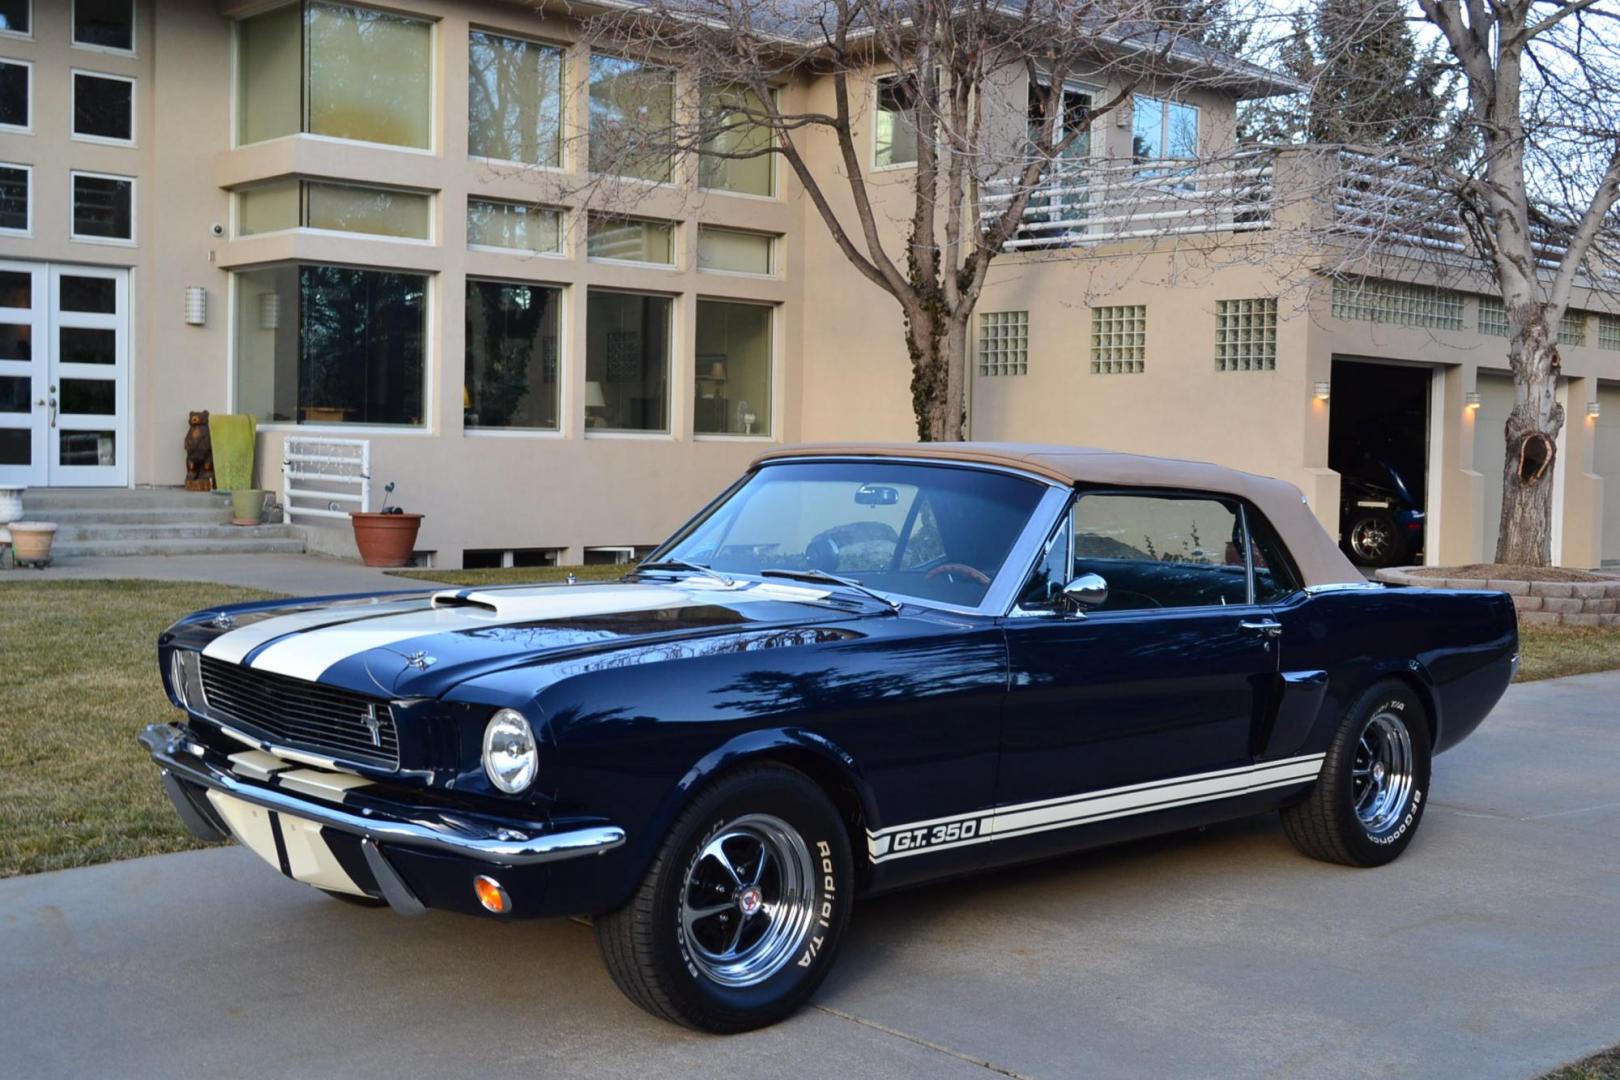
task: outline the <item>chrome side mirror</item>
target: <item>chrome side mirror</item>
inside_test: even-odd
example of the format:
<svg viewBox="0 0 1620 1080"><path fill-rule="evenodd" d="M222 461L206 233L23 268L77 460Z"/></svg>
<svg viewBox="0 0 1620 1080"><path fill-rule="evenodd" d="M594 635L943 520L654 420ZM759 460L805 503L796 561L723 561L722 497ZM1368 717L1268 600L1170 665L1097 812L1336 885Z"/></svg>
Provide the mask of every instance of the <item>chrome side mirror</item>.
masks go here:
<svg viewBox="0 0 1620 1080"><path fill-rule="evenodd" d="M1094 573L1085 573L1073 579L1064 586L1061 596L1064 606L1072 612L1080 612L1087 608L1095 608L1105 603L1108 597L1108 584L1104 578Z"/></svg>

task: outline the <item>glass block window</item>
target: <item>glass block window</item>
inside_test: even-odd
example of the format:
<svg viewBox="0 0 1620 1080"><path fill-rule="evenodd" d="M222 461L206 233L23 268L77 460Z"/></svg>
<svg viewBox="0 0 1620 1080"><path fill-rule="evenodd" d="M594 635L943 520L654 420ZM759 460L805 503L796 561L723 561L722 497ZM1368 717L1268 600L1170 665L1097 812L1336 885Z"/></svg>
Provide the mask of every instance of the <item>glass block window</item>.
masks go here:
<svg viewBox="0 0 1620 1080"><path fill-rule="evenodd" d="M1561 320L1559 332L1559 344L1583 347L1588 344L1587 329L1587 311L1566 309Z"/></svg>
<svg viewBox="0 0 1620 1080"><path fill-rule="evenodd" d="M1478 330L1482 334L1507 337L1507 321L1504 304L1500 298L1488 296L1480 296L1478 300Z"/></svg>
<svg viewBox="0 0 1620 1080"><path fill-rule="evenodd" d="M1379 279L1340 279L1334 281L1332 289L1332 313L1335 318L1438 329L1463 330L1463 299L1460 293L1434 287Z"/></svg>
<svg viewBox="0 0 1620 1080"><path fill-rule="evenodd" d="M1597 341L1599 348L1607 350L1620 351L1620 316L1606 315L1599 315Z"/></svg>
<svg viewBox="0 0 1620 1080"><path fill-rule="evenodd" d="M1027 373L1028 344L1028 312L1024 311L982 312L979 317L979 340L978 345L979 375L984 376L1022 375Z"/></svg>
<svg viewBox="0 0 1620 1080"><path fill-rule="evenodd" d="M1216 365L1218 371L1245 371L1274 370L1276 366L1277 344L1277 301L1273 298L1217 301Z"/></svg>
<svg viewBox="0 0 1620 1080"><path fill-rule="evenodd" d="M1146 305L1125 305L1121 306L1097 307L1092 308L1092 373L1106 374L1119 373L1139 373L1144 370L1145 352Z"/></svg>

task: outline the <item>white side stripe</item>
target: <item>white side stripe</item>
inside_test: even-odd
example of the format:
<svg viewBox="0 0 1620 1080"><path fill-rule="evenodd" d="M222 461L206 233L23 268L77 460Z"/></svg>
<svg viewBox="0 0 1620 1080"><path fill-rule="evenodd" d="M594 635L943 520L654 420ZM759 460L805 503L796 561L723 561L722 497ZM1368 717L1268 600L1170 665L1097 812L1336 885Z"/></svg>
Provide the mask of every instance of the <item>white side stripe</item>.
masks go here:
<svg viewBox="0 0 1620 1080"><path fill-rule="evenodd" d="M1102 790L1081 795L998 807L992 810L922 821L868 833L869 853L875 863L948 848L961 847L1206 802L1302 783L1315 778L1326 754L1315 754L1175 779Z"/></svg>

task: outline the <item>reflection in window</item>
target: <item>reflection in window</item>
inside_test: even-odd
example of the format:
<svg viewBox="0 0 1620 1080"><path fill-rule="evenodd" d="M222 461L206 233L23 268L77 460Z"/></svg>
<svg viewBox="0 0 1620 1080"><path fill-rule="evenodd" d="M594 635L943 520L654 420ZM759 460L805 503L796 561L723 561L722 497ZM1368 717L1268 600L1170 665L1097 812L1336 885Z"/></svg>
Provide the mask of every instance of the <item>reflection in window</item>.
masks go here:
<svg viewBox="0 0 1620 1080"><path fill-rule="evenodd" d="M133 80L75 72L73 76L73 135L124 142L132 141L134 136Z"/></svg>
<svg viewBox="0 0 1620 1080"><path fill-rule="evenodd" d="M774 192L774 173L775 155L771 151L774 141L771 127L757 118L766 114L765 106L753 91L743 88L711 88L703 93L701 102L703 143L700 159L700 185L706 188L770 197Z"/></svg>
<svg viewBox="0 0 1620 1080"><path fill-rule="evenodd" d="M558 313L563 292L559 288L492 281L467 281L465 319L466 384L464 394L464 420L467 427L558 429Z"/></svg>
<svg viewBox="0 0 1620 1080"><path fill-rule="evenodd" d="M0 126L25 130L30 124L30 66L21 63L0 61Z"/></svg>
<svg viewBox="0 0 1620 1080"><path fill-rule="evenodd" d="M1195 106L1138 95L1133 102L1133 160L1139 164L1163 160L1191 160L1198 155L1199 109ZM1141 175L1157 175L1154 170L1144 170Z"/></svg>
<svg viewBox="0 0 1620 1080"><path fill-rule="evenodd" d="M468 155L552 167L561 166L562 155L561 131L563 62L562 51L556 47L475 30L470 34Z"/></svg>
<svg viewBox="0 0 1620 1080"><path fill-rule="evenodd" d="M31 30L31 16L32 0L0 0L0 32L27 35Z"/></svg>
<svg viewBox="0 0 1620 1080"><path fill-rule="evenodd" d="M73 30L72 39L75 44L121 51L132 51L134 47L134 16L135 0L73 0Z"/></svg>
<svg viewBox="0 0 1620 1080"><path fill-rule="evenodd" d="M1235 503L1209 498L1122 494L1100 494L1083 496L1074 509L1074 576L1096 572L1108 582L1108 597L1100 610L1230 605L1247 603L1248 588L1241 520Z"/></svg>
<svg viewBox="0 0 1620 1080"><path fill-rule="evenodd" d="M540 253L560 253L562 212L529 204L494 200L468 199L468 245L476 247L492 247Z"/></svg>
<svg viewBox="0 0 1620 1080"><path fill-rule="evenodd" d="M22 232L29 228L29 206L30 170L24 166L0 165L0 229Z"/></svg>
<svg viewBox="0 0 1620 1080"><path fill-rule="evenodd" d="M772 377L772 309L766 305L698 300L696 318L696 359L694 429L697 434L770 435Z"/></svg>
<svg viewBox="0 0 1620 1080"><path fill-rule="evenodd" d="M673 263L673 225L669 223L592 214L589 219L587 242L587 252L590 257L669 265Z"/></svg>
<svg viewBox="0 0 1620 1080"><path fill-rule="evenodd" d="M662 432L668 430L668 382L672 301L668 297L590 290L587 301L586 426L589 430Z"/></svg>
<svg viewBox="0 0 1620 1080"><path fill-rule="evenodd" d="M61 311L78 313L113 314L117 313L117 281L110 277L63 274L58 280L58 306Z"/></svg>
<svg viewBox="0 0 1620 1080"><path fill-rule="evenodd" d="M875 165L880 168L916 163L918 155L918 107L915 77L910 75L895 75L879 78L876 83L876 104Z"/></svg>
<svg viewBox="0 0 1620 1080"><path fill-rule="evenodd" d="M133 179L74 173L71 177L72 199L72 236L76 239L92 238L96 239L133 240Z"/></svg>
<svg viewBox="0 0 1620 1080"><path fill-rule="evenodd" d="M338 138L420 148L431 146L432 86L432 26L428 22L362 7L312 0L301 9L293 4L242 20L238 25L238 144L245 144L302 132Z"/></svg>
<svg viewBox="0 0 1620 1080"><path fill-rule="evenodd" d="M425 275L311 264L277 266L235 274L235 362L238 410L255 414L261 421L324 424L348 423L422 425L424 412L426 301L427 280Z"/></svg>
<svg viewBox="0 0 1620 1080"><path fill-rule="evenodd" d="M604 55L592 54L589 67L589 170L660 182L671 180L673 163L669 145L673 127L674 76L671 70Z"/></svg>
<svg viewBox="0 0 1620 1080"><path fill-rule="evenodd" d="M238 234L244 235L298 228L307 228L411 239L429 240L431 225L431 196L426 193L320 181L281 180L246 188L238 193Z"/></svg>
<svg viewBox="0 0 1620 1080"><path fill-rule="evenodd" d="M774 237L764 234L700 226L697 243L697 266L703 270L769 275L774 272L773 257Z"/></svg>

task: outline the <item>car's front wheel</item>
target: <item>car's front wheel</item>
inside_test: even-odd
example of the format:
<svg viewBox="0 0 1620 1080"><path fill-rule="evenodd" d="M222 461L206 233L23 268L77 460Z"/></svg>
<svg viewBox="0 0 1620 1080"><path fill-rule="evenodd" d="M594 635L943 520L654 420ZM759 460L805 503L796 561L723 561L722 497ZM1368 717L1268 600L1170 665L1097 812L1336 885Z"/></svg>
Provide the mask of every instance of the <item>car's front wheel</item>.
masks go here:
<svg viewBox="0 0 1620 1080"><path fill-rule="evenodd" d="M1377 866L1394 860L1410 843L1422 817L1428 799L1431 770L1431 746L1426 710L1412 689L1391 680L1375 685L1348 711L1332 739L1316 785L1304 800L1281 811L1285 832L1300 851L1318 859L1355 866Z"/></svg>
<svg viewBox="0 0 1620 1080"><path fill-rule="evenodd" d="M853 873L847 833L838 812L816 784L795 769L757 765L726 776L702 793L676 822L634 897L624 908L595 920L598 944L614 982L638 1005L659 1017L704 1030L726 1033L758 1028L786 1018L808 999L828 972L843 935L853 897Z"/></svg>

